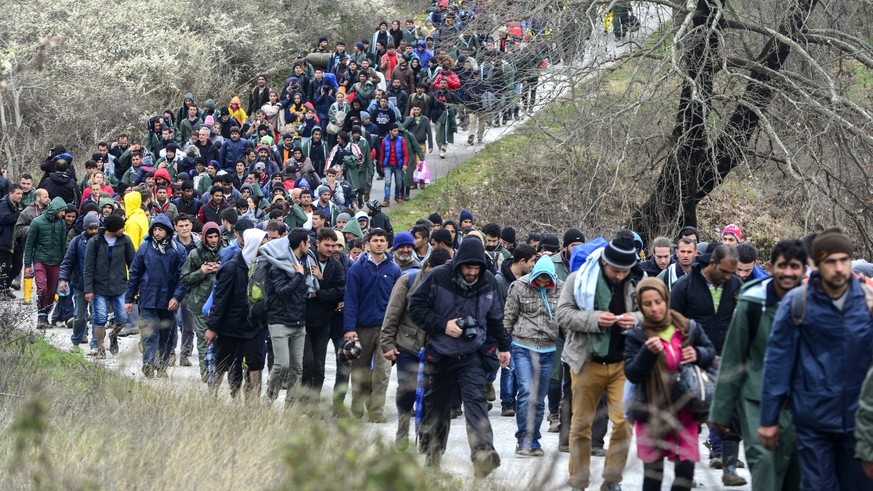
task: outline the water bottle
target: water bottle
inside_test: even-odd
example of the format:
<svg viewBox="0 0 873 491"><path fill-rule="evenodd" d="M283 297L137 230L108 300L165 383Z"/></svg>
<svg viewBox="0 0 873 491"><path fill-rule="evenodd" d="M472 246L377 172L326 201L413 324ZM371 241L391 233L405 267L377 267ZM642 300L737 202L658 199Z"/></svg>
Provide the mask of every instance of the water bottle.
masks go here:
<svg viewBox="0 0 873 491"><path fill-rule="evenodd" d="M211 343L208 347L205 356L205 368L207 376L207 385L210 389L214 388L216 371L215 362L214 343Z"/></svg>

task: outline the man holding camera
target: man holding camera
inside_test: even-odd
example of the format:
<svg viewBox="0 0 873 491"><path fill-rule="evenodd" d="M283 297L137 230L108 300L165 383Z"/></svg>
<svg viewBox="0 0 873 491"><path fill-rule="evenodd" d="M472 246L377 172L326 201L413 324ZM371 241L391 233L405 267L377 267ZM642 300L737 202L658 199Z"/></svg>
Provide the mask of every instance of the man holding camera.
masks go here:
<svg viewBox="0 0 873 491"><path fill-rule="evenodd" d="M494 448L492 430L487 414L487 406L484 387L488 373L509 364L511 339L503 327L503 307L493 275L488 271L484 247L481 241L471 239L463 241L451 265L439 266L426 275L409 301L409 312L414 323L429 334L430 340L425 349L426 366L424 371L428 377L428 389L425 395L425 413L421 439L422 450L427 454L427 465L439 468L441 457L446 448L451 416L450 406L455 389L459 387L464 404L468 435L476 477L485 477L500 465L500 458Z"/></svg>

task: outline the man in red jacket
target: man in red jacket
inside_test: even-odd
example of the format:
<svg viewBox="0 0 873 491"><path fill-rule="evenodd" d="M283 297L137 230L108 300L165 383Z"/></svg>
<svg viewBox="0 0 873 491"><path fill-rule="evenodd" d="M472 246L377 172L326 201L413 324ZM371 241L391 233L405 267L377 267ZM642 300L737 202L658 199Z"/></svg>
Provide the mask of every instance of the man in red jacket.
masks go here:
<svg viewBox="0 0 873 491"><path fill-rule="evenodd" d="M385 180L383 207L390 207L391 186L392 176L395 183L395 200L399 205L403 201L401 195L403 186L402 181L403 173L406 169L409 162L409 156L407 143L400 134L397 123L391 123L388 134L382 141L382 162L386 175Z"/></svg>

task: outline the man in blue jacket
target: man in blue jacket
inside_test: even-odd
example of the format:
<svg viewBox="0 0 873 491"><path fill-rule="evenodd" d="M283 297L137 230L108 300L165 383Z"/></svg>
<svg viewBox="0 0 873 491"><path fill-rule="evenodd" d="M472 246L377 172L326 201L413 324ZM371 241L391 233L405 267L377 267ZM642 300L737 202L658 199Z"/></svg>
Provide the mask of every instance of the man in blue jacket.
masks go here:
<svg viewBox="0 0 873 491"><path fill-rule="evenodd" d="M87 241L99 232L99 220L96 214L89 214L84 217L83 224L84 231L72 239L68 247L60 267L58 291L62 294L69 294L72 286L73 302L75 311L71 341L75 348L87 339L86 330L87 324L86 315L88 303L85 299L84 282L84 273ZM105 358L105 350L99 347L95 350L94 355L101 358Z"/></svg>
<svg viewBox="0 0 873 491"><path fill-rule="evenodd" d="M367 237L370 252L362 254L349 271L344 296L344 340L359 339L363 349L360 357L352 363L352 414L362 418L365 406L369 413L369 421L386 423L383 413L387 388L387 384L377 384L378 374L390 369L386 360L377 349L379 337L387 306L394 284L402 272L387 250L389 244L386 230L375 228L370 231ZM371 372L371 363L375 365Z"/></svg>
<svg viewBox="0 0 873 491"><path fill-rule="evenodd" d="M172 331L176 324L175 313L188 288L179 280L182 267L187 256L185 248L173 240L174 229L168 217L164 214L159 214L154 219L147 236L138 250L129 270L130 275L125 296L125 310L128 315L132 314L134 298L139 295L139 310L142 323L143 361L143 373L148 378L152 378L156 371L158 376L164 378L169 377L166 370L173 348L172 343Z"/></svg>
<svg viewBox="0 0 873 491"><path fill-rule="evenodd" d="M796 288L787 294L776 313L765 356L761 403L761 415L758 438L766 448L773 450L779 441L779 414L786 400L790 398L791 412L796 431L803 490L872 490L873 484L864 474L860 462L854 458L855 443L855 414L858 409L860 391L868 368L873 360L873 319L866 300L869 295L862 284L852 275L851 260L855 245L838 227L820 233L812 244L810 256L818 269L811 274L808 285Z"/></svg>
<svg viewBox="0 0 873 491"><path fill-rule="evenodd" d="M240 129L235 126L230 128L230 139L223 142L220 152L219 161L222 168L227 172L232 174L234 171L234 167L237 161L242 160L245 153L252 145L249 140L240 138Z"/></svg>

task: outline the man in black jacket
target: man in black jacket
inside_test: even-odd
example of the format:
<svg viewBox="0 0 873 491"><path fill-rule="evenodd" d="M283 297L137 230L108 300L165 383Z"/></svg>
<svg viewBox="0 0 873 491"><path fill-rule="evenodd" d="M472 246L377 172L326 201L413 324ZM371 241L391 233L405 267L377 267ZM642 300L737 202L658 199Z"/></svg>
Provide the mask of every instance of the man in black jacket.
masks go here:
<svg viewBox="0 0 873 491"><path fill-rule="evenodd" d="M738 254L736 248L718 244L709 257L701 255L689 273L684 275L674 284L671 294L671 308L689 318L698 322L714 346L717 354L721 355L727 331L733 316L739 291L743 284L742 280L735 275L738 265ZM745 481L735 471L741 435L738 414L735 410L730 427L730 433L719 433L711 429L709 439L711 452L710 467L718 469L724 468L723 482L727 485L744 485Z"/></svg>
<svg viewBox="0 0 873 491"><path fill-rule="evenodd" d="M257 336L259 326L250 315L250 308L247 293L249 267L258 253L258 249L267 233L263 230L252 228L245 231L243 237L243 248L220 266L215 277L213 295L213 303L207 318L207 330L205 335L207 346L215 341L216 382L212 389L216 391L225 372L230 371L228 378L231 389L231 394L234 398L242 384L242 375L240 371L230 370L239 350L243 353L248 369L249 384L246 385L246 403L256 403L260 397L261 375L265 358L261 338Z"/></svg>
<svg viewBox="0 0 873 491"><path fill-rule="evenodd" d="M22 201L23 191L20 185L12 184L7 195L0 202L0 298L5 300L15 298L10 289L11 281L19 275L22 266L23 247L17 244L14 235L15 225L23 208Z"/></svg>
<svg viewBox="0 0 873 491"><path fill-rule="evenodd" d="M426 276L409 301L409 312L416 325L432 337L425 350L428 390L425 396L425 414L422 439L422 447L427 456L427 465L438 468L446 446L450 424L450 405L455 390L458 385L464 402L468 433L476 477L485 477L500 465L500 459L493 445L493 435L487 413L485 386L487 373L498 365L505 367L509 365L511 339L503 326L503 309L494 277L487 269L487 263L483 244L477 240L464 240L451 265L438 266Z"/></svg>
<svg viewBox="0 0 873 491"><path fill-rule="evenodd" d="M56 170L49 174L42 186L49 194L49 198L61 197L65 203L73 203L78 205L80 196L79 189L74 178L72 178L67 172L68 163L64 160L59 160L55 165Z"/></svg>
<svg viewBox="0 0 873 491"><path fill-rule="evenodd" d="M325 366L327 347L330 337L330 323L333 313L344 298L345 280L342 264L333 255L337 238L336 232L332 229L323 226L318 232L316 239L316 250L309 252L310 272L319 282L319 287L314 296L309 297L306 314L306 332L304 344L302 384L310 390L317 401L325 379Z"/></svg>
<svg viewBox="0 0 873 491"><path fill-rule="evenodd" d="M319 284L312 271L313 265L308 256L310 245L308 231L297 227L287 235L287 240L276 240L269 242L261 248L262 260L270 261L268 287L265 296L267 304L267 319L275 360L270 373L267 396L270 401L274 401L285 384L286 378L290 372L286 397L286 405L290 403L293 397L295 387L302 377L303 367L304 346L306 334L305 326L308 300L319 290Z"/></svg>

